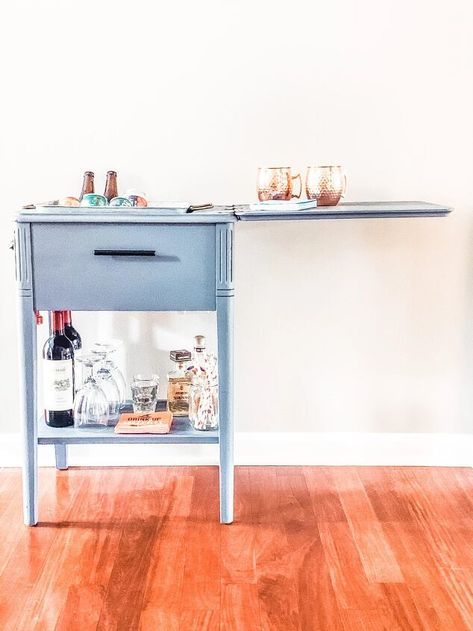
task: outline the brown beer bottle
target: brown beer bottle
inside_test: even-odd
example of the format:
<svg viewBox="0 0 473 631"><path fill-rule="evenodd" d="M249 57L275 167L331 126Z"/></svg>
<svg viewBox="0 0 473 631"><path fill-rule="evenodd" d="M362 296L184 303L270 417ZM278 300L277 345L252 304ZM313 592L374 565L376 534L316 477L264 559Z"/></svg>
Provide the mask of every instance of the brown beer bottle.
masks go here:
<svg viewBox="0 0 473 631"><path fill-rule="evenodd" d="M90 193L94 193L94 173L90 171L86 171L84 174L82 189L79 199L81 201L84 195Z"/></svg>
<svg viewBox="0 0 473 631"><path fill-rule="evenodd" d="M114 171L108 171L107 174L104 195L107 199L108 203L113 198L118 196L117 181L117 173Z"/></svg>

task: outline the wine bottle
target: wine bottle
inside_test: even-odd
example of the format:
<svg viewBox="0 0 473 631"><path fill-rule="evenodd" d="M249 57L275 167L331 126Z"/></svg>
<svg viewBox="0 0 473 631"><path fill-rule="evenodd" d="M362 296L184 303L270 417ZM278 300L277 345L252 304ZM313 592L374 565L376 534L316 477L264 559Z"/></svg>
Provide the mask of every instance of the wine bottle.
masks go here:
<svg viewBox="0 0 473 631"><path fill-rule="evenodd" d="M73 425L73 357L74 353L72 342L65 336L63 311L52 311L50 319L50 335L43 348L43 393L46 424L52 427L65 427Z"/></svg>
<svg viewBox="0 0 473 631"><path fill-rule="evenodd" d="M84 195L90 193L94 193L94 173L90 171L86 171L84 174L83 183L81 193L79 199L81 201Z"/></svg>
<svg viewBox="0 0 473 631"><path fill-rule="evenodd" d="M104 195L107 199L108 203L113 198L118 196L117 179L117 173L114 171L108 171L107 174Z"/></svg>
<svg viewBox="0 0 473 631"><path fill-rule="evenodd" d="M63 315L64 329L66 337L71 341L74 351L74 358L81 354L82 346L81 336L72 324L72 320L71 311L63 311Z"/></svg>

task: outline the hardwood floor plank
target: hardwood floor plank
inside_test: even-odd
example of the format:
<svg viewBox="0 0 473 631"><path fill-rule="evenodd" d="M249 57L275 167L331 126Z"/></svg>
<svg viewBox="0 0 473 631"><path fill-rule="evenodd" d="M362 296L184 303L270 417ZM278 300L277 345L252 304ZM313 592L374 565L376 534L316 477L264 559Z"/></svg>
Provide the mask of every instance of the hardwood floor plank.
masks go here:
<svg viewBox="0 0 473 631"><path fill-rule="evenodd" d="M305 477L312 503L312 509L317 522L346 522L347 518L344 511L341 503L336 485L331 472L332 467L301 467Z"/></svg>
<svg viewBox="0 0 473 631"><path fill-rule="evenodd" d="M359 467L357 470L358 475L366 491L367 496L373 508L377 518L381 522L395 521L399 522L406 521L412 521L413 517L409 509L409 505L404 496L396 487L396 480L398 476L399 469L393 467L389 468L385 467Z"/></svg>
<svg viewBox="0 0 473 631"><path fill-rule="evenodd" d="M191 510L192 494L194 479L190 469L186 470L186 475L175 473L172 468L168 468L168 474L163 492L159 524L155 534L154 543L150 553L150 563L146 578L140 622L140 629L152 629L153 620L160 620L163 630L168 628L172 631L179 628L180 611L182 606L182 594L185 563L185 549L189 515Z"/></svg>
<svg viewBox="0 0 473 631"><path fill-rule="evenodd" d="M57 529L48 525L31 528L23 526L21 512L21 497L19 492L14 501L18 507L11 516L15 520L11 523L6 521L5 516L0 522L0 534L2 538L1 552L8 551L9 555L0 576L0 620L2 629L15 630L19 628L21 617L27 609L32 607L30 596L40 579L44 564L57 535ZM60 524L70 509L70 504L56 501L55 469L41 469L39 495L40 501L49 507L50 512L54 506L55 513L49 512L49 515L53 514ZM15 533L17 540L11 546L7 545L8 539L5 535L9 532ZM9 470L15 473L17 480L21 480L19 472L14 470ZM76 487L78 493L80 486L77 477L73 476L77 482Z"/></svg>
<svg viewBox="0 0 473 631"><path fill-rule="evenodd" d="M398 628L402 631L424 631L424 626L414 600L406 584L398 584L382 584L382 588L385 611L389 612L392 628Z"/></svg>
<svg viewBox="0 0 473 631"><path fill-rule="evenodd" d="M435 554L430 544L423 535L423 531L415 524L399 523L384 524L383 528L401 566L405 579L417 608L420 617L426 629L438 630L453 629L457 631L466 631L469 627L465 624L450 595L439 568Z"/></svg>
<svg viewBox="0 0 473 631"><path fill-rule="evenodd" d="M278 475L279 491L279 511L286 535L289 553L288 560L292 575L296 582L297 608L299 615L298 622L302 630L324 630L342 628L338 605L326 562L305 477L303 473L285 472Z"/></svg>
<svg viewBox="0 0 473 631"><path fill-rule="evenodd" d="M375 609L380 606L383 597L380 585L369 581L366 575L348 524L343 522L337 523L319 523L319 529L324 555L329 572L331 581L339 607L346 609Z"/></svg>
<svg viewBox="0 0 473 631"><path fill-rule="evenodd" d="M75 472L65 485L68 489L65 495L69 493L69 484L73 479L76 485L75 493L71 495L71 503L66 507L65 520L61 520L60 512L56 522L40 522L36 529L51 528L54 534L53 541L38 579L23 606L17 626L17 631L30 631L32 622L39 628L55 628L58 614L62 607L67 595L67 589L63 590L64 583L69 579L72 573L71 569L79 557L80 553L80 543L76 546L77 538L80 538L80 531L70 525L65 528L64 524L71 515L76 514L80 511L89 490L93 485L93 477ZM65 476L56 476L56 483L61 486Z"/></svg>
<svg viewBox="0 0 473 631"><path fill-rule="evenodd" d="M180 616L180 631L220 631L220 616L219 611L211 610L200 610L184 609ZM161 627L154 627L156 629ZM149 627L151 630L153 627ZM162 627L164 629L168 627Z"/></svg>
<svg viewBox="0 0 473 631"><path fill-rule="evenodd" d="M468 628L473 629L473 570L452 570L445 568L441 568L440 573L442 578L442 582L446 589L454 605Z"/></svg>
<svg viewBox="0 0 473 631"><path fill-rule="evenodd" d="M347 516L353 538L369 581L383 583L399 583L404 581L403 575L391 548L385 536L381 525L372 506L365 489L358 475L357 468L339 468L334 474L342 505Z"/></svg>
<svg viewBox="0 0 473 631"><path fill-rule="evenodd" d="M218 512L218 495L215 491L218 487L218 471L216 467L193 467L193 473L194 481L185 548L185 563L182 593L182 603L190 609L218 610L220 605L221 579L221 526L217 520Z"/></svg>
<svg viewBox="0 0 473 631"><path fill-rule="evenodd" d="M334 588L332 584L328 566L320 542L315 541L305 550L301 561L298 565L296 577L297 583L299 620L301 631L336 631L343 630L343 623Z"/></svg>
<svg viewBox="0 0 473 631"><path fill-rule="evenodd" d="M347 609L341 610L342 626L343 631L400 631L400 627L393 618L391 613L384 610L378 610L374 609L366 610Z"/></svg>
<svg viewBox="0 0 473 631"><path fill-rule="evenodd" d="M220 627L221 631L262 631L257 586L238 583L240 584L222 584L222 594Z"/></svg>
<svg viewBox="0 0 473 631"><path fill-rule="evenodd" d="M252 509L255 522L255 551L258 595L262 630L267 631L281 629L289 631L301 631L299 620L297 583L294 574L288 541L283 523L278 520L280 501L280 486L275 467L253 467L250 471L250 484L253 490L252 497ZM270 516L275 516L271 521Z"/></svg>

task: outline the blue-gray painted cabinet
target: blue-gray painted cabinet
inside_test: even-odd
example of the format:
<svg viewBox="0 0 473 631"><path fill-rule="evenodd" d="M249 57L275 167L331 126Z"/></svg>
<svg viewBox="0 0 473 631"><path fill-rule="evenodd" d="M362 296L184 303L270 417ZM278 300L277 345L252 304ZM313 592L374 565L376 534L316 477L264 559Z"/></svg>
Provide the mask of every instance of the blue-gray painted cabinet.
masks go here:
<svg viewBox="0 0 473 631"><path fill-rule="evenodd" d="M336 219L442 216L451 211L446 207L419 202L373 203L349 204L294 213L254 213L244 206L217 207L213 212L178 214L174 211L154 208L140 209L26 207L17 215L14 244L18 293L21 409L24 453L23 460L24 524L33 525L38 522L37 456L38 444L55 444L57 469L67 469L67 445L74 443L214 443L219 445L220 481L220 521L229 524L233 519L233 366L234 228L237 221ZM114 435L112 428L101 433L86 432L72 428L61 429L49 428L37 415L37 371L35 310L64 310L145 310L150 311L215 310L217 315L219 372L220 428L214 432L198 432L193 430L186 419L176 419L169 435Z"/></svg>

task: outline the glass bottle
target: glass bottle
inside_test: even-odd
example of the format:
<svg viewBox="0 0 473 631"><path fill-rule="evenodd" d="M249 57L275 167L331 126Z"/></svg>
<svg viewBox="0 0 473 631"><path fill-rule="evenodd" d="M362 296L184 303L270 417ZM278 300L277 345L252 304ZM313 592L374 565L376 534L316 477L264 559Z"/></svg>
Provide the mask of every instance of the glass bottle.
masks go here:
<svg viewBox="0 0 473 631"><path fill-rule="evenodd" d="M174 350L170 352L170 358L175 364L175 368L167 374L168 384L167 409L175 416L188 416L189 412L189 390L191 383L192 375L187 369L188 362L191 358L191 353L187 350Z"/></svg>
<svg viewBox="0 0 473 631"><path fill-rule="evenodd" d="M196 335L194 339L194 352L192 360L190 364L187 369L191 374L191 378L205 371L206 355L206 340L205 336L201 335Z"/></svg>
<svg viewBox="0 0 473 631"><path fill-rule="evenodd" d="M94 193L94 173L90 171L86 171L84 174L83 183L81 193L79 199L81 201L84 195L90 193Z"/></svg>
<svg viewBox="0 0 473 631"><path fill-rule="evenodd" d="M65 335L69 338L73 346L74 352L74 358L80 356L82 348L82 343L80 335L73 325L71 311L63 311L63 315Z"/></svg>
<svg viewBox="0 0 473 631"><path fill-rule="evenodd" d="M52 427L67 427L73 425L73 359L74 353L72 343L66 336L64 330L63 311L51 311L50 316L50 335L43 348L43 385L44 391L43 395L45 410L45 423Z"/></svg>
<svg viewBox="0 0 473 631"><path fill-rule="evenodd" d="M107 173L105 186L104 195L107 199L108 203L112 199L118 196L117 179L117 173L114 171L108 171Z"/></svg>
<svg viewBox="0 0 473 631"><path fill-rule="evenodd" d="M80 357L82 353L82 343L80 335L72 324L72 320L71 311L63 311L64 328L66 337L71 341L74 351L74 393L83 385L83 364L77 361Z"/></svg>

